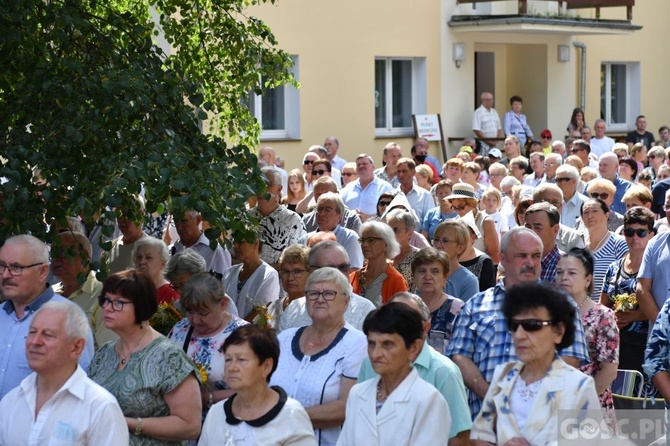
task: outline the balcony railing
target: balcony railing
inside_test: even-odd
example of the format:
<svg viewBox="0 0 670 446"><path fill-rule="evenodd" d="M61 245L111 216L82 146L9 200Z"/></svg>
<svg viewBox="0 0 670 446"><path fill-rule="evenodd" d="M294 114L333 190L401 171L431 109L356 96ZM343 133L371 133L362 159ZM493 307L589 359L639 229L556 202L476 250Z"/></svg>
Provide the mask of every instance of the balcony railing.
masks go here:
<svg viewBox="0 0 670 446"><path fill-rule="evenodd" d="M559 11L563 11L564 4L567 9L576 9L595 8L596 19L600 19L600 8L605 7L626 7L628 21L632 21L632 9L635 4L635 0L559 0L558 3ZM518 15L528 15L527 5L528 1L526 0L514 0L518 2ZM461 4L468 3L485 3L485 1L479 0L457 0L457 3ZM487 0L491 2L508 1L510 0Z"/></svg>

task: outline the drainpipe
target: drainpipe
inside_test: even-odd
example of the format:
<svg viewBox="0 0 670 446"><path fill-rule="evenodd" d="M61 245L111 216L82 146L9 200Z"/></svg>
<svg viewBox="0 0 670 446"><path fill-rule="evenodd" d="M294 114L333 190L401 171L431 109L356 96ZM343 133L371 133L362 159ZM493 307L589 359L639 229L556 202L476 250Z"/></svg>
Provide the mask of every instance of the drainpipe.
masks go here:
<svg viewBox="0 0 670 446"><path fill-rule="evenodd" d="M581 50L580 65L580 76L579 97L579 101L580 107L585 113L585 97L586 75L586 51L587 49L585 43L574 41L573 45Z"/></svg>

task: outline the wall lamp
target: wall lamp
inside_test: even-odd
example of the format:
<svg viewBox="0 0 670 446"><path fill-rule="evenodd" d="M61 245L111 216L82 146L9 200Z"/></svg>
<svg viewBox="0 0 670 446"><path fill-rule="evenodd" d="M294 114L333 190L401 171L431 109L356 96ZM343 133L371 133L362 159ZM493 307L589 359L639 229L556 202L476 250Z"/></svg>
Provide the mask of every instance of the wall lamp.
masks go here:
<svg viewBox="0 0 670 446"><path fill-rule="evenodd" d="M461 62L465 60L465 44L460 42L456 42L458 43L453 43L452 48L452 58L457 68L460 68Z"/></svg>

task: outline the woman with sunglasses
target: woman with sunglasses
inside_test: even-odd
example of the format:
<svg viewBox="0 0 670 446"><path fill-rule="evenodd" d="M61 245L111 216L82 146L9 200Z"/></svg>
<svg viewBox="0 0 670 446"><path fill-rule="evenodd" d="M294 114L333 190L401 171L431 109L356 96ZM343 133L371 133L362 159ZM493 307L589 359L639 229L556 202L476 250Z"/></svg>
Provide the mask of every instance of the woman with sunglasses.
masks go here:
<svg viewBox="0 0 670 446"><path fill-rule="evenodd" d="M637 277L645 249L648 243L655 235L654 225L655 217L652 211L639 205L628 210L624 216L624 226L623 233L629 250L622 259L612 263L607 270L604 280L600 303L609 308L614 308L616 304L615 297L627 294L635 296L637 284ZM633 307L623 308L615 313L620 331L620 349L619 368L624 369L642 371L642 364L644 360L644 350L646 346L649 326L647 318L636 303Z"/></svg>
<svg viewBox="0 0 670 446"><path fill-rule="evenodd" d="M150 277L142 271L128 270L107 277L99 298L105 326L119 336L118 340L106 344L97 351L89 368L89 377L115 396L126 418L130 435L130 445L183 445L186 440L197 439L200 433L202 401L195 366L180 347L153 329L148 321L158 308L156 289Z"/></svg>
<svg viewBox="0 0 670 446"><path fill-rule="evenodd" d="M350 282L355 293L360 295L371 301L377 308L388 301L397 291L408 291L408 285L403 275L394 268L390 261L400 253L400 246L396 240L394 233L391 227L384 222L368 221L361 226L361 236L359 240L366 263L363 268L350 274Z"/></svg>
<svg viewBox="0 0 670 446"><path fill-rule="evenodd" d="M582 204L581 211L581 218L587 230L585 242L587 248L591 251L594 261L594 266L593 279L594 285L590 294L591 299L595 302L600 302L603 285L603 280L608 269L611 263L620 260L625 255L628 250L625 239L621 236L613 233L608 227L608 219L611 211L606 203L599 198L590 198Z"/></svg>
<svg viewBox="0 0 670 446"><path fill-rule="evenodd" d="M557 266L556 285L570 295L577 304L584 329L585 337L590 359L589 363L581 366L580 370L593 378L605 419L612 428L615 421L611 384L616 377L619 360L619 331L617 327L617 321L613 310L595 302L588 295L594 287L593 273L594 269L594 258L588 249L573 248L569 253L562 256Z"/></svg>
<svg viewBox="0 0 670 446"><path fill-rule="evenodd" d="M376 207L377 211L377 215L367 221L381 221L383 216L386 212L389 206L397 194L396 192L385 192L380 195L378 199Z"/></svg>
<svg viewBox="0 0 670 446"><path fill-rule="evenodd" d="M367 343L364 334L345 322L344 315L350 300L351 288L345 275L335 268L323 267L314 271L307 279L305 294L308 314L312 322L306 327L286 329L279 334L280 353L276 372L271 376L270 384L284 389L288 397L298 400L306 410L312 423L318 445L336 445L345 416L345 408L350 389L356 382L361 364L365 356Z"/></svg>
<svg viewBox="0 0 670 446"><path fill-rule="evenodd" d="M556 444L560 434L558 416L577 417L580 409L589 410L588 416L600 423L599 404L593 379L567 364L557 355L557 351L574 343L576 310L568 295L553 287L538 283L523 283L512 287L508 290L503 304L503 313L519 360L497 366L491 383L484 399L481 412L477 416L471 429L471 438L476 444L523 445Z"/></svg>

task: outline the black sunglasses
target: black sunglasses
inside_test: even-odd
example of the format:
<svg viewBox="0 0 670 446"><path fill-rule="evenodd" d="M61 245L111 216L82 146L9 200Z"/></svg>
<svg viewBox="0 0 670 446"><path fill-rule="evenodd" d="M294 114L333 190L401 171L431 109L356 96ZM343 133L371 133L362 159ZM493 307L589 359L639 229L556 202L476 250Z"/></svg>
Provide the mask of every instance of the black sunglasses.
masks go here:
<svg viewBox="0 0 670 446"><path fill-rule="evenodd" d="M646 237L651 231L644 229L640 229L627 228L623 229L623 234L627 237L633 237L634 234L638 236L640 238Z"/></svg>
<svg viewBox="0 0 670 446"><path fill-rule="evenodd" d="M325 173L329 173L329 171L322 169L318 170L314 170L313 169L312 174L320 175L324 175Z"/></svg>
<svg viewBox="0 0 670 446"><path fill-rule="evenodd" d="M599 193L594 192L590 193L590 195L591 197L596 199L607 200L609 196L609 194L607 193Z"/></svg>
<svg viewBox="0 0 670 446"><path fill-rule="evenodd" d="M516 332L519 326L523 327L524 331L529 332L533 332L538 331L545 326L549 326L555 323L552 321L545 321L537 319L510 319L507 324L509 331L513 333Z"/></svg>
<svg viewBox="0 0 670 446"><path fill-rule="evenodd" d="M304 160L303 163L304 164L308 165L313 163L315 161L311 160Z"/></svg>
<svg viewBox="0 0 670 446"><path fill-rule="evenodd" d="M378 204L378 206L386 206L390 205L391 201L379 201Z"/></svg>

